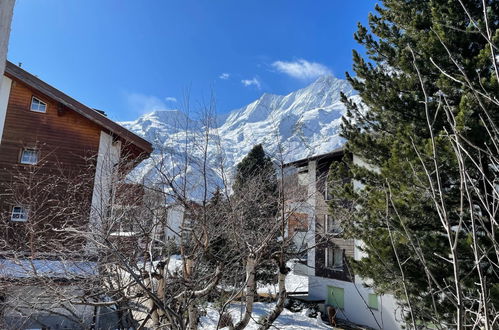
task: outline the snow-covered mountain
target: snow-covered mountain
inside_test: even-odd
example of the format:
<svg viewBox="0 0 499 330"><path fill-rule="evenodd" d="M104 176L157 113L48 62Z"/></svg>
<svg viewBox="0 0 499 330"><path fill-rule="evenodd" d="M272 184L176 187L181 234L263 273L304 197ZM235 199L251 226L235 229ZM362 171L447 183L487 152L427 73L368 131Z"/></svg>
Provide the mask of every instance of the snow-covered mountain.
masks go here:
<svg viewBox="0 0 499 330"><path fill-rule="evenodd" d="M247 154L254 145L262 143L267 153L277 158L283 158L287 162L331 151L341 146L345 142L339 135L339 128L345 108L340 99L341 91L358 102L359 98L347 81L328 76L322 76L310 85L287 95L264 94L258 99L243 108L237 109L220 118L218 123L212 123L207 136L205 121L189 119L183 112L176 110L155 111L141 117L134 121L120 123L125 127L153 142L155 149L153 156L142 164L135 174L138 178L145 177L154 178L159 174L153 169L161 162L173 176L178 174L179 184L186 176L180 173L187 171L188 185L195 191L203 174L199 173L203 168L202 163L204 150L208 150L209 173L210 183L218 186L221 182L221 167L225 170L229 179L234 166ZM208 135L207 147L205 142Z"/></svg>

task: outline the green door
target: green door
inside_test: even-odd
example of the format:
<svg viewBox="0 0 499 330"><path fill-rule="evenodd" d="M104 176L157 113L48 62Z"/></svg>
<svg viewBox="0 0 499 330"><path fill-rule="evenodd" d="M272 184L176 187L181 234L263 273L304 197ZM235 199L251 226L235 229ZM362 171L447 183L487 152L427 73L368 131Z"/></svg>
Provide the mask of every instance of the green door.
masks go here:
<svg viewBox="0 0 499 330"><path fill-rule="evenodd" d="M337 287L333 286L327 286L327 304L328 304L337 308L343 309L344 307L344 289L342 288Z"/></svg>

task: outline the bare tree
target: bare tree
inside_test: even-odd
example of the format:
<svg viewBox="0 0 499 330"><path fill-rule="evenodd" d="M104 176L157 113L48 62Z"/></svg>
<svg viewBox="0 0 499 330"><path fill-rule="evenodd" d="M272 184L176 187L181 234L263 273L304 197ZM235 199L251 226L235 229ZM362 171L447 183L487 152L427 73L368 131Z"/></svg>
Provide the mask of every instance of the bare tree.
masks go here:
<svg viewBox="0 0 499 330"><path fill-rule="evenodd" d="M147 173L140 182L130 180L130 170L136 164L133 155L123 155L118 160L111 154L100 170L111 173L111 177L96 176L96 159L88 159L88 167L69 169L63 164L42 164L20 168L9 185L9 196L13 205L29 205L29 216L20 231L10 220L12 214L2 214L2 224L7 234L2 237L3 263L10 270L2 275L1 285L6 298L1 302L4 320L19 316L25 324L49 325L57 322L80 328L145 328L196 329L207 307L219 309L219 328L231 307L243 305L242 317L231 325L236 329L244 329L254 318L254 304L258 299L258 283L264 269L271 274L271 282L277 286L274 310L257 321L261 329L269 329L282 311L287 297L285 280L289 271L288 260L302 255L309 246L296 247L289 231L289 221L295 210L287 204L289 197L297 193L294 185L286 185L285 148L281 147L273 158L273 175L276 185L272 194L262 184L270 173L255 174L235 195L232 188L233 171L226 167L223 143L214 124L214 100L202 108L201 120L196 123L185 117L179 118L177 133L183 141L182 145L170 145L168 139L159 138L151 168L138 168ZM45 166L51 166L52 171L47 172ZM191 125L199 125L196 131Z"/></svg>

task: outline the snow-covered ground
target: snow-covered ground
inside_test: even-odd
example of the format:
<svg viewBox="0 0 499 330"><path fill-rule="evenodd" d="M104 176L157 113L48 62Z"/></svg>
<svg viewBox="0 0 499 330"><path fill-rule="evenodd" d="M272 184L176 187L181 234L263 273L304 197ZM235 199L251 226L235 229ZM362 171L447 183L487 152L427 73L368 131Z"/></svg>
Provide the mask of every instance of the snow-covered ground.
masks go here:
<svg viewBox="0 0 499 330"><path fill-rule="evenodd" d="M325 325L319 317L315 318L309 318L305 313L305 311L298 313L293 313L288 310L284 309L281 314L274 323L273 326L278 329L296 330L303 329L332 329L332 327ZM245 329L252 330L258 328L257 320L265 316L272 311L274 304L268 303L255 303L254 307L253 318ZM220 314L213 308L208 307L206 316L201 317L200 322L200 329L208 330L211 329L216 329L217 324ZM234 323L238 321L241 315L244 311L244 307L237 305L231 305L229 311Z"/></svg>
<svg viewBox="0 0 499 330"><path fill-rule="evenodd" d="M274 324L274 327L292 330L297 329L332 329L326 325L319 318L308 318L304 311L299 313L293 313L285 308ZM293 271L294 267L294 263L290 261L287 266L291 268L291 272L286 276L286 290L291 293L294 292L302 292L308 290L308 276L297 275ZM257 329L258 325L257 320L270 313L275 304L272 303L255 303L253 315L253 319L246 329ZM200 329L216 329L217 323L220 316L218 310L209 305L206 311L208 315L201 317ZM238 304L234 304L230 306L229 311L235 323L240 319L240 315L244 312L244 307ZM263 293L275 295L278 291L277 285L260 285L257 291L261 294ZM170 260L168 268L172 272L181 268L182 261L179 256L172 256Z"/></svg>
<svg viewBox="0 0 499 330"><path fill-rule="evenodd" d="M325 325L319 317L317 319L308 317L305 310L299 313L293 313L285 308L274 324L275 328L280 328L292 330L297 329L331 329L331 327ZM286 276L286 290L290 293L308 291L308 276L297 275L293 272L294 266L293 262L288 262L288 266L292 271ZM274 303L255 303L253 314L253 318L246 329L258 329L257 321L272 311ZM209 306L207 310L207 315L201 318L200 329L216 329L217 323L220 316L217 310ZM229 309L231 315L234 323L238 321L241 315L244 311L244 306L237 304L232 304ZM275 295L278 291L277 285L259 285L257 290L259 294L268 294Z"/></svg>
<svg viewBox="0 0 499 330"><path fill-rule="evenodd" d="M298 313L293 313L285 308L274 324L275 328L292 330L299 329L333 329L323 323L319 316L316 318L309 318L306 314L305 310ZM292 269L286 278L286 290L290 293L308 291L308 277L294 273L294 261L290 261L286 264ZM200 329L216 329L220 315L218 310L210 303L206 309L206 315L201 317L200 322ZM257 321L272 311L275 303L259 303L254 304L253 318L246 329L252 330L258 328ZM169 258L168 270L173 273L181 270L182 266L181 256L174 255ZM239 320L241 315L244 311L244 306L237 304L232 304L228 310L235 324ZM257 290L259 294L266 294L275 295L278 291L277 285L259 285ZM156 261L151 264L147 262L147 266L154 267ZM143 268L143 265L138 266Z"/></svg>
<svg viewBox="0 0 499 330"><path fill-rule="evenodd" d="M291 268L291 272L286 276L286 289L288 293L293 293L304 292L308 291L308 276L298 275L294 273L294 262L290 261L286 265ZM258 285L257 292L261 294L266 294L275 295L278 291L278 285Z"/></svg>

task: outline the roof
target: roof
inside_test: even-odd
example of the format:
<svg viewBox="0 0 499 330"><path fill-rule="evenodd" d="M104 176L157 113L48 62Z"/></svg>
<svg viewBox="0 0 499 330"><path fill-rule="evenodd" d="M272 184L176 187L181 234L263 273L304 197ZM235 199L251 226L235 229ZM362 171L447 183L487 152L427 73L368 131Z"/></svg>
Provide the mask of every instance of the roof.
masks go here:
<svg viewBox="0 0 499 330"><path fill-rule="evenodd" d="M153 149L151 143L142 138L113 121L97 111L88 107L67 95L33 75L14 64L8 61L7 60L5 72L8 76L12 77L22 82L74 111L105 129L113 134L117 135L125 141L131 143L147 153L151 153Z"/></svg>
<svg viewBox="0 0 499 330"><path fill-rule="evenodd" d="M345 149L344 147L340 147L330 152L318 155L316 155L308 157L291 162L284 164L285 167L295 166L298 167L306 165L308 162L316 160L323 160L331 158L342 157L345 153Z"/></svg>
<svg viewBox="0 0 499 330"><path fill-rule="evenodd" d="M75 261L32 259L9 260L0 258L0 278L32 278L37 277L73 279L91 276L96 276L98 273L98 268L96 262L84 261Z"/></svg>

